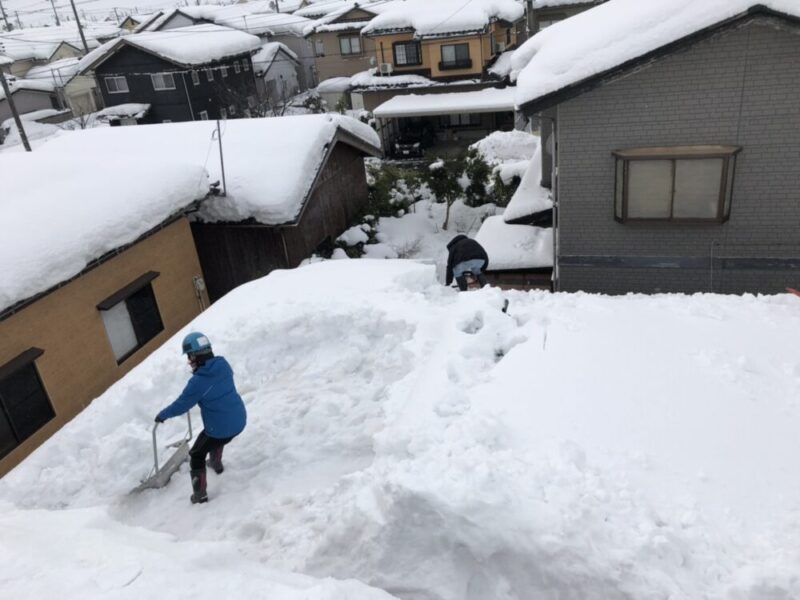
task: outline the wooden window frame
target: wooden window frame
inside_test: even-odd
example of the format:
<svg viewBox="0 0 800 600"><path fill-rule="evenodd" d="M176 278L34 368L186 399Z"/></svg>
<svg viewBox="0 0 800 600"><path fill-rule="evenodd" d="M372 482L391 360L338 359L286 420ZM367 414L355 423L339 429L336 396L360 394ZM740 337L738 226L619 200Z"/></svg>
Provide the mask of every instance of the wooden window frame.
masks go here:
<svg viewBox="0 0 800 600"><path fill-rule="evenodd" d="M36 382L46 402L46 406L49 410L50 416L38 425L36 429L23 437L20 433L17 426L12 418L5 398L0 392L0 413L8 424L14 441L14 446L4 452L0 449L0 460L11 453L56 417L56 412L35 362L44 352L42 349L31 347L6 363L0 366L0 383L22 370L30 367Z"/></svg>
<svg viewBox="0 0 800 600"><path fill-rule="evenodd" d="M155 292L152 288L152 281L158 277L161 273L154 271L149 271L115 292L97 304L96 307L98 311L108 311L146 288L150 288L154 305L160 322L160 329L147 339L143 339L136 330L133 317L128 308L131 323L135 333L137 343L134 347L124 354L116 359L118 366L124 362L139 350L165 330L162 314ZM106 331L109 338L109 344L112 338L108 335L108 330L106 325Z"/></svg>
<svg viewBox="0 0 800 600"><path fill-rule="evenodd" d="M413 40L409 40L405 41L395 42L392 45L393 58L395 66L400 67L421 66L423 62L420 42ZM418 62L408 62L400 63L397 59L397 50L398 46L415 46L417 52Z"/></svg>
<svg viewBox="0 0 800 600"><path fill-rule="evenodd" d="M612 151L615 161L615 187L613 208L615 221L622 223L724 223L729 219L732 201L733 186L735 175L736 157L741 150L741 146L725 145L698 145L694 146L651 147L631 148ZM712 217L674 217L676 161L722 159L723 163L721 171L716 215ZM629 164L635 161L667 161L672 163L670 210L670 217L628 217L629 191Z"/></svg>

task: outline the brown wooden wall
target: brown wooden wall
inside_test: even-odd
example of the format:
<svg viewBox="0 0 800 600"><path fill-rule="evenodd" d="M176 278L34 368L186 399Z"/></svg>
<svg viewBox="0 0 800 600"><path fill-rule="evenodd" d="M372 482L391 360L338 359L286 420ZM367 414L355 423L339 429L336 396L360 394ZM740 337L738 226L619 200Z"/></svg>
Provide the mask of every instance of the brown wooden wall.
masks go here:
<svg viewBox="0 0 800 600"><path fill-rule="evenodd" d="M34 346L45 351L35 363L56 415L49 423L0 461L0 476L5 474L115 382L128 372L200 312L200 305L195 295L192 278L202 274L187 219L182 218L0 322L0 366ZM163 331L118 366L107 336L100 311L96 307L98 303L148 271L156 271L161 274L151 282L164 327Z"/></svg>
<svg viewBox="0 0 800 600"><path fill-rule="evenodd" d="M192 229L212 302L239 285L264 276L275 269L296 267L307 258L327 239L334 240L350 226L366 205L368 192L362 153L345 143L337 143L322 170L297 226L276 227L259 225L192 223Z"/></svg>

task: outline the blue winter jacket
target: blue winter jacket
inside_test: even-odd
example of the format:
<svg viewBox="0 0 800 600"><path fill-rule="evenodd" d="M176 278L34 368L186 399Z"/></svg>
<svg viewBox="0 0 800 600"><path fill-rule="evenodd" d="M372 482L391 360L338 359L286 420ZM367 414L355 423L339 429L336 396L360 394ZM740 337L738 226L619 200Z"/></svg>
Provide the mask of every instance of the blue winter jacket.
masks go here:
<svg viewBox="0 0 800 600"><path fill-rule="evenodd" d="M158 418L165 420L185 413L199 403L206 435L212 438L227 438L235 436L242 432L246 424L246 411L242 400L235 387L232 368L223 357L213 357L196 370L179 397L159 413Z"/></svg>

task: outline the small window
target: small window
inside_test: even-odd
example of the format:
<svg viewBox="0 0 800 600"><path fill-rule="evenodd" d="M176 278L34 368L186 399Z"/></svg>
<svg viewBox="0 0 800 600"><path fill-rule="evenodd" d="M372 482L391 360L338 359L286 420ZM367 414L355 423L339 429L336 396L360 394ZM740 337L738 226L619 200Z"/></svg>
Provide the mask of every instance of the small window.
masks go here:
<svg viewBox="0 0 800 600"><path fill-rule="evenodd" d="M214 75L213 70L209 68L210 69L205 69L206 77L208 82L210 82L214 80Z"/></svg>
<svg viewBox="0 0 800 600"><path fill-rule="evenodd" d="M220 119L226 119L227 117L227 112L226 108L220 108Z"/></svg>
<svg viewBox="0 0 800 600"><path fill-rule="evenodd" d="M228 75L228 67L226 66L219 66L221 75L222 78L226 78Z"/></svg>
<svg viewBox="0 0 800 600"><path fill-rule="evenodd" d="M513 29L510 28L506 29L506 47L510 47L510 46L512 42L512 30Z"/></svg>
<svg viewBox="0 0 800 600"><path fill-rule="evenodd" d="M439 66L441 70L450 69L462 69L471 68L472 64L470 57L468 43L461 44L441 45L441 61Z"/></svg>
<svg viewBox="0 0 800 600"><path fill-rule="evenodd" d="M235 74L239 74L241 69L239 61L234 61L233 66Z"/></svg>
<svg viewBox="0 0 800 600"><path fill-rule="evenodd" d="M161 73L157 74L151 74L151 80L155 91L163 91L176 89L174 78L172 73Z"/></svg>
<svg viewBox="0 0 800 600"><path fill-rule="evenodd" d="M361 45L361 40L359 36L345 36L339 38L340 51L342 55L352 55L361 54L362 50Z"/></svg>
<svg viewBox="0 0 800 600"><path fill-rule="evenodd" d="M192 72L191 70L191 75L192 81L194 86L198 86L200 83L200 79L199 74L197 71L193 70Z"/></svg>
<svg viewBox="0 0 800 600"><path fill-rule="evenodd" d="M315 40L314 45L315 52L315 56L320 57L326 56L325 55L325 53L324 44L322 40Z"/></svg>
<svg viewBox="0 0 800 600"><path fill-rule="evenodd" d="M410 42L400 42L393 44L394 60L395 64L399 66L410 66L422 64L421 51L419 42L412 41Z"/></svg>
<svg viewBox="0 0 800 600"><path fill-rule="evenodd" d="M208 112L206 111L200 111L198 116L200 120L208 120Z"/></svg>
<svg viewBox="0 0 800 600"><path fill-rule="evenodd" d="M151 283L158 276L158 272L149 272L101 302L97 306L101 313L108 337L116 360L120 364L164 329L160 314Z"/></svg>
<svg viewBox="0 0 800 600"><path fill-rule="evenodd" d="M236 113L236 106L232 104L231 106L230 104L228 111L231 116L234 116Z"/></svg>
<svg viewBox="0 0 800 600"><path fill-rule="evenodd" d="M737 146L684 146L676 147L638 148L616 151L615 217L619 222L634 221L672 221L693 222L708 221L723 222L729 218L736 154L742 149Z"/></svg>
<svg viewBox="0 0 800 600"><path fill-rule="evenodd" d="M129 92L127 81L125 76L117 76L115 77L104 77L105 81L107 90L109 94L125 93Z"/></svg>
<svg viewBox="0 0 800 600"><path fill-rule="evenodd" d="M40 429L56 415L43 385L34 361L44 353L41 349L31 348L0 367L0 458L4 457Z"/></svg>
<svg viewBox="0 0 800 600"><path fill-rule="evenodd" d="M244 59L243 61L242 59L242 66L244 71L247 72L250 70L250 66L249 61L248 59Z"/></svg>

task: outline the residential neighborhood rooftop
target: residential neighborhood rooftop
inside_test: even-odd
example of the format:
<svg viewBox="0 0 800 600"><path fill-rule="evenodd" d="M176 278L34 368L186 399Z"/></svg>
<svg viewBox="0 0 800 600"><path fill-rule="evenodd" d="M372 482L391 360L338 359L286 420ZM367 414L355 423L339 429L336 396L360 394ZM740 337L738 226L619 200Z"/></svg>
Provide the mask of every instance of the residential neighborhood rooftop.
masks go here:
<svg viewBox="0 0 800 600"><path fill-rule="evenodd" d="M55 86L51 79L50 81L44 80L7 77L7 83L10 91L13 95L18 91L26 90L44 92L52 92L55 90ZM6 96L4 90L0 87L0 100L4 100Z"/></svg>
<svg viewBox="0 0 800 600"><path fill-rule="evenodd" d="M521 106L603 73L679 40L752 10L766 9L794 17L800 17L800 3L795 0L668 0L644 3L639 0L615 0L598 6L542 30L521 46L512 57L512 77L517 79L516 105Z"/></svg>
<svg viewBox="0 0 800 600"><path fill-rule="evenodd" d="M215 196L204 202L199 214L204 220L237 222L252 219L263 224L279 224L291 222L298 216L326 155L328 145L339 136L348 137L374 154L380 155L380 140L372 128L352 118L339 115L304 115L290 117L232 120L225 121L222 126L222 143L224 154L227 196ZM60 136L41 147L40 153L79 156L89 151L113 153L121 150L128 155L147 157L157 153L163 157L178 156L191 165L206 168L212 181L222 181L215 133L217 124L211 120L180 123L148 125L132 127L98 128Z"/></svg>
<svg viewBox="0 0 800 600"><path fill-rule="evenodd" d="M132 157L118 146L111 153L85 146L79 153L68 155L46 152L0 154L0 170L3 174L3 192L0 196L0 281L0 311L42 292L80 273L88 264L109 252L132 242L176 213L208 193L208 179L202 166L172 155L147 153ZM120 177L131 168L147 173L147 177L126 177L125 185L119 185Z"/></svg>
<svg viewBox="0 0 800 600"><path fill-rule="evenodd" d="M257 50L263 42L255 36L233 29L212 24L203 24L172 30L145 32L125 36L109 42L82 58L80 66L81 72L93 68L108 58L124 45L128 45L162 57L176 64L189 66L205 64L213 61Z"/></svg>

